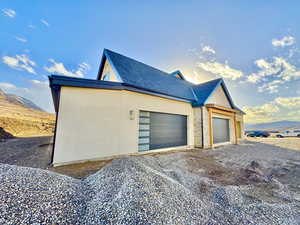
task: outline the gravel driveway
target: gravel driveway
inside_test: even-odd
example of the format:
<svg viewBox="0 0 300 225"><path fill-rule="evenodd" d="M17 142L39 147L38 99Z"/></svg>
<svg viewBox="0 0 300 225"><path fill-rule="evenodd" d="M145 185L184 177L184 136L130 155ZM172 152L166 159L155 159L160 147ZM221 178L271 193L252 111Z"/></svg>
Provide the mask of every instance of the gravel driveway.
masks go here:
<svg viewBox="0 0 300 225"><path fill-rule="evenodd" d="M126 157L114 160L95 173L83 179L77 179L45 170L22 167L0 164L0 224L129 224L147 224L180 225L184 224L227 225L231 224L242 225L299 225L300 217L300 152L277 147L266 144L248 141L244 141L241 145L231 145L211 150L197 150L164 154L148 155L137 157Z"/></svg>
<svg viewBox="0 0 300 225"><path fill-rule="evenodd" d="M298 137L291 137L279 138L271 137L269 138L248 138L249 141L261 142L262 143L273 145L279 147L288 149L293 150L299 150L300 152L300 138Z"/></svg>

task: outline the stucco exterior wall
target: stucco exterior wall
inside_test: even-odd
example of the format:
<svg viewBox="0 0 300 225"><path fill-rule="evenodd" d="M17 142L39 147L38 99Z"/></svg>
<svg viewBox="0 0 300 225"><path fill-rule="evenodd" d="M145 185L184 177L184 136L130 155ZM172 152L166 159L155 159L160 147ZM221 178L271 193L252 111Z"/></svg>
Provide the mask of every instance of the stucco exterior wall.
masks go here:
<svg viewBox="0 0 300 225"><path fill-rule="evenodd" d="M138 152L138 117L139 110L179 114L188 116L188 146L194 147L194 126L193 109L190 103L173 100L127 91L108 90L81 88L62 87L61 90L60 104L58 116L54 156L53 164L60 164L77 161L93 159ZM131 120L129 114L130 109L134 111L134 119Z"/></svg>
<svg viewBox="0 0 300 225"><path fill-rule="evenodd" d="M220 85L212 94L208 99L207 98L206 104L215 104L221 106L228 107L226 108L231 108L230 104L226 96L222 87Z"/></svg>
<svg viewBox="0 0 300 225"><path fill-rule="evenodd" d="M120 79L117 77L110 64L108 61L109 60L106 60L104 66L102 73L102 79L101 77L102 81L104 77L106 74L109 74L109 80L107 81L120 82Z"/></svg>

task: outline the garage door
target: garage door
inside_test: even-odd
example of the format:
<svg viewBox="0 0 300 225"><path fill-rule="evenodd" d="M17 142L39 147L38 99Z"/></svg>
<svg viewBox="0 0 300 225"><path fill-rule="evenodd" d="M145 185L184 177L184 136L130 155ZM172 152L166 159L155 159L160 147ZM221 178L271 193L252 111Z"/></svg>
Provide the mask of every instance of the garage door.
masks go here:
<svg viewBox="0 0 300 225"><path fill-rule="evenodd" d="M170 114L153 112L148 112L142 111L140 112L139 131L139 151L148 151L148 150L164 148L187 145L187 116L181 115Z"/></svg>
<svg viewBox="0 0 300 225"><path fill-rule="evenodd" d="M230 141L229 126L229 119L219 118L213 117L213 143L216 144L221 143L228 142Z"/></svg>

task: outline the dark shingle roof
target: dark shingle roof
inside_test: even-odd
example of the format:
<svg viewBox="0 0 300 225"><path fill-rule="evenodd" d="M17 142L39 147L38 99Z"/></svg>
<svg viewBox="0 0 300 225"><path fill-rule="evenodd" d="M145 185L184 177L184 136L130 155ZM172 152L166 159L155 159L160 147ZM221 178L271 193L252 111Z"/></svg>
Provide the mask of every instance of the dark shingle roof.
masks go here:
<svg viewBox="0 0 300 225"><path fill-rule="evenodd" d="M104 65L105 59L108 59L114 68L117 74L121 78L124 85L128 85L146 90L153 92L187 100L191 101L193 106L202 106L214 90L220 85L222 86L225 93L228 98L232 108L236 109L242 112L240 109L235 106L232 100L224 82L222 78L217 79L196 85L185 80L179 79L174 76L174 73L178 73L178 72L182 75L180 71L176 71L172 73L167 73L138 61L107 49L104 49L103 56L98 75L98 79L101 79L101 73Z"/></svg>
<svg viewBox="0 0 300 225"><path fill-rule="evenodd" d="M203 106L209 97L217 87L222 86L223 89L232 107L242 112L240 109L235 106L232 100L224 82L221 78L196 85L185 80L179 79L174 76L174 73L179 73L183 76L178 70L172 73L167 73L155 68L130 58L106 49L105 48L103 55L98 75L98 80L85 79L61 76L55 76L53 75L49 77L50 84L55 105L58 105L58 89L55 87L62 86L68 86L92 88L109 89L128 90L170 98L190 102L194 107ZM121 82L116 82L102 81L101 76L106 58L109 61L113 69L121 79Z"/></svg>
<svg viewBox="0 0 300 225"><path fill-rule="evenodd" d="M106 49L105 48L104 54L113 65L118 74L122 78L123 83L131 85L136 87L141 88L159 93L166 94L175 97L191 100L195 100L192 88L193 84L170 75L170 74L162 71L150 66L130 58Z"/></svg>
<svg viewBox="0 0 300 225"><path fill-rule="evenodd" d="M202 106L211 94L216 88L217 87L221 84L223 80L220 78L218 79L217 79L203 83L196 85L193 86L193 88L194 92L197 97L197 102L193 105L196 106Z"/></svg>

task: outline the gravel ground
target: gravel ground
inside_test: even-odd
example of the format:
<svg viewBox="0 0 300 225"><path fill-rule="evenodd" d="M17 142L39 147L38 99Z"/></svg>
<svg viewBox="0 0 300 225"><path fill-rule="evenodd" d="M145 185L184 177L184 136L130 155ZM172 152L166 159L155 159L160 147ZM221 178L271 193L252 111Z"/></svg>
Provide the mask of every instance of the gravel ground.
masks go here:
<svg viewBox="0 0 300 225"><path fill-rule="evenodd" d="M14 165L31 167L38 168L48 168L51 159L52 145L52 136L41 136L43 137L38 137L18 138L8 139L3 142L0 142L0 163L10 164Z"/></svg>
<svg viewBox="0 0 300 225"><path fill-rule="evenodd" d="M149 155L138 157L127 157L114 160L97 172L84 179L76 179L44 170L0 164L0 224L139 224L147 224L180 225L184 224L227 225L231 224L244 225L300 225L300 151L293 151L264 144L245 141L240 145L228 146L209 151L201 151L197 150L160 155Z"/></svg>
<svg viewBox="0 0 300 225"><path fill-rule="evenodd" d="M82 212L85 208L84 193L84 187L81 181L76 179L41 169L27 168L9 165L0 164L0 224L6 225L27 224L80 224L80 220Z"/></svg>
<svg viewBox="0 0 300 225"><path fill-rule="evenodd" d="M300 152L300 138L298 137L288 137L282 138L271 137L267 138L246 138L251 141L259 142L272 145L283 148L285 148L293 150L299 150Z"/></svg>

